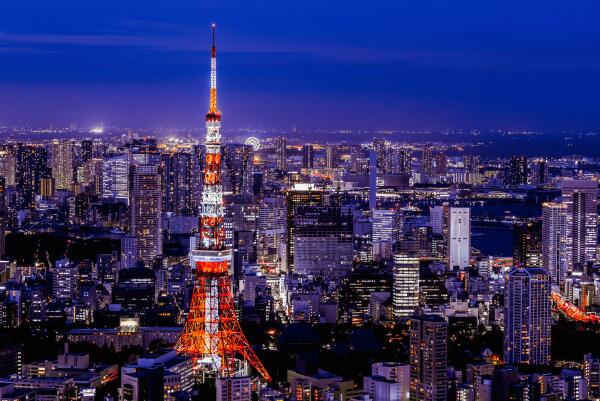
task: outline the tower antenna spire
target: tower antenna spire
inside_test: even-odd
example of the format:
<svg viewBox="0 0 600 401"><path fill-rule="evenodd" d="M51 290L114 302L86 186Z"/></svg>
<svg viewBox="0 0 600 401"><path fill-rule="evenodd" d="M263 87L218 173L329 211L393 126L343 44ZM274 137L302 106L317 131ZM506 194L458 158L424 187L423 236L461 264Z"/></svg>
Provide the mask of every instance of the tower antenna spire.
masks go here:
<svg viewBox="0 0 600 401"><path fill-rule="evenodd" d="M212 27L212 46L214 49L215 45L215 33L216 25L214 22L211 27Z"/></svg>
<svg viewBox="0 0 600 401"><path fill-rule="evenodd" d="M210 78L210 97L209 110L206 117L207 121L212 120L220 120L220 115L217 106L217 86L216 57L215 32L216 24L213 23L211 27L212 33L211 63Z"/></svg>

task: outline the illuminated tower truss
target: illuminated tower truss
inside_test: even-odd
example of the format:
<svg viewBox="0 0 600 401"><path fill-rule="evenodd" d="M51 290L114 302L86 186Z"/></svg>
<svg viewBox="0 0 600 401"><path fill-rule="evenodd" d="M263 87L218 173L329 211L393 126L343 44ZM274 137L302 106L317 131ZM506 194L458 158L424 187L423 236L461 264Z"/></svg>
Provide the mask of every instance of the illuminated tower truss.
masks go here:
<svg viewBox="0 0 600 401"><path fill-rule="evenodd" d="M195 270L194 289L189 313L180 338L176 346L179 353L194 357L194 369L204 369L225 377L231 377L243 369L243 359L251 364L265 380L270 381L270 376L251 347L242 331L236 316L231 288L231 280L229 269L233 252L225 247L224 213L221 178L221 138L220 133L221 117L217 107L216 70L216 48L214 42L215 25L212 26L213 44L211 52L210 105L206 118L205 167L203 178L204 183L202 197L200 227L200 240L196 249L192 251L190 263Z"/></svg>

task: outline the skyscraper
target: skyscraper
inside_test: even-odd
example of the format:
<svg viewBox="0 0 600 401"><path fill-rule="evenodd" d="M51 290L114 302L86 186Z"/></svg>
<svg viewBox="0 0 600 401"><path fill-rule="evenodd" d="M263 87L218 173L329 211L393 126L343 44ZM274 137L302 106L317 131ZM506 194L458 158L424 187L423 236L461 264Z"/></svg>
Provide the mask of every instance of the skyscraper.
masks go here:
<svg viewBox="0 0 600 401"><path fill-rule="evenodd" d="M120 200L129 201L129 167L130 163L127 155L122 155L104 159L102 163L102 196L105 198L111 198Z"/></svg>
<svg viewBox="0 0 600 401"><path fill-rule="evenodd" d="M434 156L435 170L435 174L438 176L442 177L447 175L448 171L448 164L446 155L444 153L440 151L441 152L436 152Z"/></svg>
<svg viewBox="0 0 600 401"><path fill-rule="evenodd" d="M433 156L433 150L431 146L426 146L422 148L421 167L421 174L425 177L432 177L434 171Z"/></svg>
<svg viewBox="0 0 600 401"><path fill-rule="evenodd" d="M407 147L401 147L398 151L398 173L403 174L412 174L412 152L411 148Z"/></svg>
<svg viewBox="0 0 600 401"><path fill-rule="evenodd" d="M550 293L551 287L549 275L545 269L539 268L530 268L514 267L506 274L505 295L505 305L504 360L506 364L548 365L550 361L550 350L551 304Z"/></svg>
<svg viewBox="0 0 600 401"><path fill-rule="evenodd" d="M276 169L282 171L287 171L286 141L286 137L277 137L275 140L275 151Z"/></svg>
<svg viewBox="0 0 600 401"><path fill-rule="evenodd" d="M372 214L372 239L373 243L377 242L386 241L394 245L399 239L401 228L401 220L400 212L395 209L373 209Z"/></svg>
<svg viewBox="0 0 600 401"><path fill-rule="evenodd" d="M548 183L548 177L549 179L548 170L548 164L546 160L542 158L533 161L531 165L531 183L537 185L544 185Z"/></svg>
<svg viewBox="0 0 600 401"><path fill-rule="evenodd" d="M528 180L528 164L526 156L510 156L505 183L511 186L517 186L527 184Z"/></svg>
<svg viewBox="0 0 600 401"><path fill-rule="evenodd" d="M444 319L436 315L426 315L419 312L411 318L410 331L410 346L409 357L411 369L410 396L410 401L445 401L447 397L447 324Z"/></svg>
<svg viewBox="0 0 600 401"><path fill-rule="evenodd" d="M342 277L351 270L353 259L353 233L352 216L344 211L341 207L329 206L325 207L313 206L302 206L297 208L295 218L294 245L295 249L294 264L294 272L314 277L321 276L329 280Z"/></svg>
<svg viewBox="0 0 600 401"><path fill-rule="evenodd" d="M334 169L338 167L338 160L337 149L335 145L329 144L326 148L326 168L329 169Z"/></svg>
<svg viewBox="0 0 600 401"><path fill-rule="evenodd" d="M157 256L162 254L163 235L162 224L162 175L158 166L152 165L146 165L134 164L131 167L130 178L130 231L137 239L137 245L138 259L143 260L146 266L150 266L153 259Z"/></svg>
<svg viewBox="0 0 600 401"><path fill-rule="evenodd" d="M314 168L314 152L313 145L311 144L305 144L302 149L302 168L306 169L310 169Z"/></svg>
<svg viewBox="0 0 600 401"><path fill-rule="evenodd" d="M73 182L73 155L74 145L71 140L62 139L53 141L51 145L52 167L52 176L55 180L55 188L58 190L69 190L71 185Z"/></svg>
<svg viewBox="0 0 600 401"><path fill-rule="evenodd" d="M292 190L287 193L286 201L287 211L287 248L286 252L287 260L286 264L288 269L292 269L294 265L295 245L295 217L298 206L323 206L325 199L323 192L311 190Z"/></svg>
<svg viewBox="0 0 600 401"><path fill-rule="evenodd" d="M23 209L30 208L35 206L35 196L40 193L40 183L42 178L49 176L49 170L47 165L48 157L46 149L43 146L18 144L16 151L16 180L17 202L17 207Z"/></svg>
<svg viewBox="0 0 600 401"><path fill-rule="evenodd" d="M286 211L283 198L267 198L260 203L259 210L257 255L259 263L266 266L270 266L279 265L282 271L286 270L285 262L286 242Z"/></svg>
<svg viewBox="0 0 600 401"><path fill-rule="evenodd" d="M377 151L371 150L369 156L369 209L374 210L377 206L377 172L378 156Z"/></svg>
<svg viewBox="0 0 600 401"><path fill-rule="evenodd" d="M4 177L6 181L6 185L10 186L15 185L16 162L15 151L14 146L2 146L0 149L0 176Z"/></svg>
<svg viewBox="0 0 600 401"><path fill-rule="evenodd" d="M394 255L393 274L393 293L392 297L393 307L393 313L395 318L407 318L414 314L415 310L419 305L419 260L417 256L403 253Z"/></svg>
<svg viewBox="0 0 600 401"><path fill-rule="evenodd" d="M390 144L383 139L375 138L373 140L372 147L373 151L375 151L377 155L377 168L381 174L392 174L392 155L393 153Z"/></svg>
<svg viewBox="0 0 600 401"><path fill-rule="evenodd" d="M542 260L542 222L539 220L530 220L525 223L513 226L513 264L528 267L544 267Z"/></svg>
<svg viewBox="0 0 600 401"><path fill-rule="evenodd" d="M547 269L551 279L551 283L563 287L568 270L569 262L569 255L567 251L569 244L568 238L566 236L566 218L567 208L564 203L550 202L542 204L542 266Z"/></svg>
<svg viewBox="0 0 600 401"><path fill-rule="evenodd" d="M192 155L193 154L180 152L163 154L164 176L163 210L177 214L189 215L195 213L193 206L193 175L194 177Z"/></svg>
<svg viewBox="0 0 600 401"><path fill-rule="evenodd" d="M466 207L450 207L448 213L448 269L453 269L457 266L460 270L468 267L470 262L470 240L471 236L470 227L470 208Z"/></svg>
<svg viewBox="0 0 600 401"><path fill-rule="evenodd" d="M251 181L252 177L253 148L249 145L233 144L228 144L222 147L223 170L222 172L223 190L235 194L247 194L252 192L252 185Z"/></svg>
<svg viewBox="0 0 600 401"><path fill-rule="evenodd" d="M569 242L568 251L571 255L569 266L572 269L577 267L582 268L589 261L596 260L597 233L597 207L598 185L597 181L591 180L566 180L561 183L562 195L562 202L566 204L567 208L566 215L566 236Z"/></svg>

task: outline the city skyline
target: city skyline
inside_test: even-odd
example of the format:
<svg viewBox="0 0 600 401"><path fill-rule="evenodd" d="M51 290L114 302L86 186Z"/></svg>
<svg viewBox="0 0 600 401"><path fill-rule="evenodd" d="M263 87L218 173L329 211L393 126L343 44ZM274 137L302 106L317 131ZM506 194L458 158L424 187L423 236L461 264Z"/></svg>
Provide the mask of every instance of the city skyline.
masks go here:
<svg viewBox="0 0 600 401"><path fill-rule="evenodd" d="M27 123L0 123L0 400L14 401L600 401L600 256L599 227L600 137L594 129L562 131L562 124L574 120L591 125L563 95L584 93L569 85L594 70L594 64L579 65L595 36L583 7L556 17L557 4L509 6L515 12L490 4L392 4L364 9L336 0L318 5L264 2L232 9L177 0L169 4L140 2L66 3L51 9L37 0L38 15L20 26L21 5L10 3L5 33L0 30L0 49L9 60L0 66L0 86L17 78L23 98L35 99L23 109L11 92L0 92L0 116L27 117ZM122 122L60 123L57 128L34 128L38 117L89 116L88 110L152 125L166 116L183 122L190 109L205 114L203 128L126 128ZM551 124L549 130L434 129L377 129L378 124L462 123L476 112L483 126L500 117L505 124ZM227 34L213 23L204 32L206 48L190 40L198 34L189 21L203 11L201 19L218 16ZM50 106L39 108L39 89L51 79L56 86ZM163 74L196 64L201 53L204 76ZM285 129L234 127L242 121L289 125ZM341 121L370 128L337 130L324 127ZM553 73L570 70L559 85L547 86ZM596 105L587 86L586 95L576 99L591 110ZM203 93L203 101L186 100L185 91ZM564 44L572 58L558 57L557 44ZM463 91L447 79L458 73ZM399 44L410 32L418 41ZM586 41L568 42L584 32ZM141 94L153 94L139 102L131 101ZM12 63L22 55L22 70ZM100 85L91 97L89 84ZM298 117L305 127L289 122ZM544 91L530 92L543 83Z"/></svg>

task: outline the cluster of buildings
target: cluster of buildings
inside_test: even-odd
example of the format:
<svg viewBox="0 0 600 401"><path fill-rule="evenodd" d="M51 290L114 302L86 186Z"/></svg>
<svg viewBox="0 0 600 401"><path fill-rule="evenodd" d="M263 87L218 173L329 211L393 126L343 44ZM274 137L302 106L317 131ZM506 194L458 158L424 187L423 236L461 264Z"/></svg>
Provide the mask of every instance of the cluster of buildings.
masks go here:
<svg viewBox="0 0 600 401"><path fill-rule="evenodd" d="M594 313L600 303L600 278L597 261L597 177L568 159L528 159L522 156L488 160L441 145L401 145L378 139L368 144L301 144L277 136L260 143L254 138L246 144L226 143L221 147L225 242L233 252L231 267L232 286L240 319L262 325L299 323L360 325L370 323L391 327L400 322L410 322L408 361L376 363L363 383L355 383L323 370L289 370L287 391L277 386L259 389L260 399L389 401L396 400L500 400L499 394L511 394L512 399L584 399L599 395L599 361L593 355L560 373L519 373L517 365L547 366L551 364L552 292L585 313ZM145 353L156 339L172 345L176 342L191 302L194 281L188 257L198 244L199 208L202 202L204 146L192 141L131 136L6 143L0 147L0 322L4 328L26 328L34 334L63 329L69 343L88 343L117 352L137 346ZM124 366L102 366L80 357L73 368L51 361L25 361L19 339L12 339L0 357L6 382L0 393L56 389L61 394L73 387L80 398L117 379L114 370L120 371L119 396L127 400L149 399L142 392L164 392L166 399L189 399L192 393L191 359L168 352L149 355ZM449 327L474 335L480 330L502 329L504 342L501 355L483 355L465 370L454 369L447 353ZM473 243L474 227L513 227L514 235L513 258L504 258L478 250ZM474 212L489 203L504 201L541 207L539 216L488 215ZM219 381L218 399L248 400L256 388L249 377ZM37 241L41 251L27 256L6 247L12 237ZM64 238L66 255L54 258L39 244L49 237ZM70 247L96 240L110 244L110 252L92 247L74 254ZM86 370L86 381L74 373L61 373L63 368Z"/></svg>

